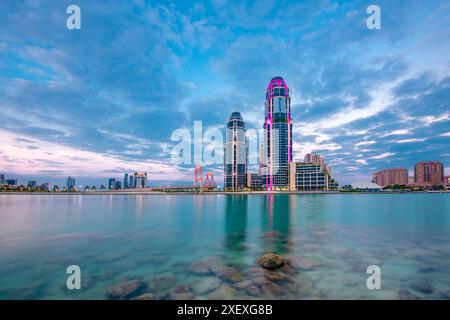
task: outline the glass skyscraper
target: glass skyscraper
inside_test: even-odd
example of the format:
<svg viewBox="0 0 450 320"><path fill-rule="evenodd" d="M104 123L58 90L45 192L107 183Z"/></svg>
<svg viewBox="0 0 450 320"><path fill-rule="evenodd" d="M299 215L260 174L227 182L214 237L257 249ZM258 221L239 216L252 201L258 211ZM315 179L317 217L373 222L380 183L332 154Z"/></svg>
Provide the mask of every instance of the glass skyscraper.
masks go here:
<svg viewBox="0 0 450 320"><path fill-rule="evenodd" d="M68 191L69 189L69 191L73 189L75 189L75 179L76 178L68 176L70 177L67 178L66 185Z"/></svg>
<svg viewBox="0 0 450 320"><path fill-rule="evenodd" d="M281 190L289 188L289 163L292 162L292 123L290 103L289 89L286 83L282 77L275 77L270 82L266 92L264 131L264 137L261 164L261 173L263 180L263 186L267 190Z"/></svg>
<svg viewBox="0 0 450 320"><path fill-rule="evenodd" d="M226 132L226 136L224 169L225 173L224 178L224 186L226 190L237 190L245 188L247 184L246 180L247 168L247 145L245 133L245 124L241 115L239 112L233 112L231 115L227 124Z"/></svg>

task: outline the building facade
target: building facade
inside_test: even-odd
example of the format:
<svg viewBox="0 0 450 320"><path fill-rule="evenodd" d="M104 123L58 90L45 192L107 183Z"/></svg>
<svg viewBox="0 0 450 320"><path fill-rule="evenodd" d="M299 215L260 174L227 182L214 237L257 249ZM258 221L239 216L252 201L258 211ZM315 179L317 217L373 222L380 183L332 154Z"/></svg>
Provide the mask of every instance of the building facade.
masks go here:
<svg viewBox="0 0 450 320"><path fill-rule="evenodd" d="M425 161L423 162L419 162L415 164L414 171L414 185L419 186L428 187L436 185L443 185L444 181L444 168L442 162L432 161Z"/></svg>
<svg viewBox="0 0 450 320"><path fill-rule="evenodd" d="M134 179L134 188L136 189L140 189L147 188L147 173L145 172L136 172L135 171L133 181Z"/></svg>
<svg viewBox="0 0 450 320"><path fill-rule="evenodd" d="M266 190L287 190L289 187L289 165L292 161L292 129L291 106L289 93L289 89L283 78L279 77L275 77L270 82L266 91L264 131L264 139L262 157L260 160L261 164L261 175L263 179L263 185Z"/></svg>
<svg viewBox="0 0 450 320"><path fill-rule="evenodd" d="M110 190L114 190L115 184L115 178L111 178L109 179L108 180L108 189Z"/></svg>
<svg viewBox="0 0 450 320"><path fill-rule="evenodd" d="M66 184L67 190L74 190L76 185L75 179L76 178L68 176L70 177L67 178Z"/></svg>
<svg viewBox="0 0 450 320"><path fill-rule="evenodd" d="M248 153L247 142L245 132L245 124L241 115L239 112L233 112L231 115L227 124L226 133L226 139L224 157L224 184L225 190L229 190L233 191L242 189L247 186L247 151Z"/></svg>
<svg viewBox="0 0 450 320"><path fill-rule="evenodd" d="M0 186L5 184L5 175L4 174L0 174Z"/></svg>
<svg viewBox="0 0 450 320"><path fill-rule="evenodd" d="M129 189L133 189L134 187L134 176L130 174L129 179L128 187Z"/></svg>
<svg viewBox="0 0 450 320"><path fill-rule="evenodd" d="M127 189L129 188L128 184L129 182L129 177L128 173L126 173L124 174L123 185L123 189Z"/></svg>
<svg viewBox="0 0 450 320"><path fill-rule="evenodd" d="M253 190L262 190L263 186L262 182L262 178L259 174L253 173L248 173L247 176L247 187Z"/></svg>
<svg viewBox="0 0 450 320"><path fill-rule="evenodd" d="M325 162L323 157L322 156L315 153L315 152L311 152L313 153L306 154L304 158L304 162L311 163L318 165L320 165L322 169L326 168ZM330 170L331 172L331 168L330 166Z"/></svg>
<svg viewBox="0 0 450 320"><path fill-rule="evenodd" d="M309 162L291 162L289 172L289 190L312 191L329 190L331 183L333 187L337 187L337 183L328 175L328 171L320 166L321 165Z"/></svg>
<svg viewBox="0 0 450 320"><path fill-rule="evenodd" d="M408 185L408 170L405 168L389 168L373 173L373 177L372 182L382 187L397 185Z"/></svg>

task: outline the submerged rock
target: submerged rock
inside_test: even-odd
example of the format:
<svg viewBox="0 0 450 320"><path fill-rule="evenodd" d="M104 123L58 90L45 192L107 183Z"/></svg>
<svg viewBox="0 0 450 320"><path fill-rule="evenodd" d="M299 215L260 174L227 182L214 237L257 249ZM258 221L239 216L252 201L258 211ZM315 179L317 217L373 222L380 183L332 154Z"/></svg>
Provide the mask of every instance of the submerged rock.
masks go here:
<svg viewBox="0 0 450 320"><path fill-rule="evenodd" d="M195 296L190 287L185 285L181 285L183 286L178 286L178 287L174 289L174 291L170 293L169 298L172 300L190 300L194 299Z"/></svg>
<svg viewBox="0 0 450 320"><path fill-rule="evenodd" d="M264 275L264 277L271 281L276 282L292 282L292 280L290 277L283 273L277 271L271 270L265 270Z"/></svg>
<svg viewBox="0 0 450 320"><path fill-rule="evenodd" d="M448 291L446 291L440 292L440 294L443 299L450 300L450 290Z"/></svg>
<svg viewBox="0 0 450 320"><path fill-rule="evenodd" d="M200 280L195 282L191 285L192 289L196 294L200 295L205 294L212 291L216 289L220 286L221 282L220 280L214 277L205 277Z"/></svg>
<svg viewBox="0 0 450 320"><path fill-rule="evenodd" d="M280 267L284 265L284 259L282 256L272 253L268 253L258 258L256 261L261 267L268 269L275 269Z"/></svg>
<svg viewBox="0 0 450 320"><path fill-rule="evenodd" d="M189 271L197 275L201 275L202 276L211 274L213 271L221 266L221 261L219 258L211 257L209 258L205 258L195 262L191 264L188 268Z"/></svg>
<svg viewBox="0 0 450 320"><path fill-rule="evenodd" d="M106 297L111 300L128 299L134 296L134 295L138 295L139 291L143 289L145 287L145 283L143 281L139 280L130 280L115 285L108 289L106 293Z"/></svg>
<svg viewBox="0 0 450 320"><path fill-rule="evenodd" d="M408 290L404 289L401 289L398 293L400 301L401 300L418 300L421 298Z"/></svg>
<svg viewBox="0 0 450 320"><path fill-rule="evenodd" d="M154 292L159 294L163 292L167 291L176 286L177 279L176 276L172 275L160 275L152 277L148 280L147 285L150 290Z"/></svg>
<svg viewBox="0 0 450 320"><path fill-rule="evenodd" d="M237 291L233 288L227 285L221 285L219 288L209 294L209 298L211 299L218 300L232 300L236 298L236 295Z"/></svg>
<svg viewBox="0 0 450 320"><path fill-rule="evenodd" d="M297 258L292 258L287 261L288 264L293 268L305 271L309 271L312 270L317 267L321 264L311 259L300 257Z"/></svg>
<svg viewBox="0 0 450 320"><path fill-rule="evenodd" d="M424 293L429 294L433 293L434 289L427 281L423 280L418 280L410 285L410 288L417 291Z"/></svg>
<svg viewBox="0 0 450 320"><path fill-rule="evenodd" d="M152 293L146 293L144 294L133 298L130 300L154 300L158 298Z"/></svg>
<svg viewBox="0 0 450 320"><path fill-rule="evenodd" d="M262 293L260 289L256 286L255 285L251 285L246 288L246 291L249 295L257 297L260 297Z"/></svg>
<svg viewBox="0 0 450 320"><path fill-rule="evenodd" d="M214 274L219 278L226 281L233 282L233 283L241 281L242 277L242 276L239 271L231 267L225 266L214 267L213 270Z"/></svg>

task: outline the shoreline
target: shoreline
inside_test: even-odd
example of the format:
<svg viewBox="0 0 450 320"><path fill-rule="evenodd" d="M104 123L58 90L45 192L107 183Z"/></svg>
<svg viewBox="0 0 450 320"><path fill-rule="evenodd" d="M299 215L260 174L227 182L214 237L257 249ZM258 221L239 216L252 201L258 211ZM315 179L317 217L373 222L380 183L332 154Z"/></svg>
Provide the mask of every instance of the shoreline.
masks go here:
<svg viewBox="0 0 450 320"><path fill-rule="evenodd" d="M423 194L450 193L450 191L416 191L412 192L398 191L356 191L352 192L330 191L250 191L235 192L223 191L191 192L172 192L150 191L97 191L65 192L15 192L0 192L0 196L3 195L71 195L75 196L80 195L150 195L197 195L201 196L216 195L267 195L274 194L272 195L285 194L301 194L305 195L312 194L316 195L318 194L322 195L337 194L353 194L351 195L360 194Z"/></svg>

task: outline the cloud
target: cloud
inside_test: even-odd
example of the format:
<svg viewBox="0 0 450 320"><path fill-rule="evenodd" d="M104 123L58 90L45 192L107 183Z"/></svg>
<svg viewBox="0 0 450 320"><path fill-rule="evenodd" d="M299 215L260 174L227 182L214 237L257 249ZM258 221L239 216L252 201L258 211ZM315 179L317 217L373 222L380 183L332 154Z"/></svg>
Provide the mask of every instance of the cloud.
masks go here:
<svg viewBox="0 0 450 320"><path fill-rule="evenodd" d="M394 155L395 154L390 152L386 152L375 156L370 157L370 159L383 159Z"/></svg>
<svg viewBox="0 0 450 320"><path fill-rule="evenodd" d="M90 176L111 173L145 164L162 179L190 178L189 168L170 165L171 133L178 128L192 129L194 120L202 120L204 129L211 127L223 129L232 111L241 111L248 128L259 129L263 123L265 90L271 78L278 75L283 76L289 85L292 102L295 158L301 159L306 152L321 152L333 166L338 180L370 178L370 172L391 164L410 167L423 157L449 162L448 154L450 71L448 62L449 42L445 41L449 23L444 10L436 10L446 2L439 1L431 7L426 1L381 2L383 13L383 29L374 31L365 28L367 2L361 1L214 1L210 3L81 1L82 30L70 31L65 28L66 9L52 1L29 2L11 1L5 3L0 12L0 118L3 133L0 138L2 169L15 172L51 172L53 167L65 174L73 172ZM417 24L410 21L422 21L427 16L427 23Z"/></svg>

